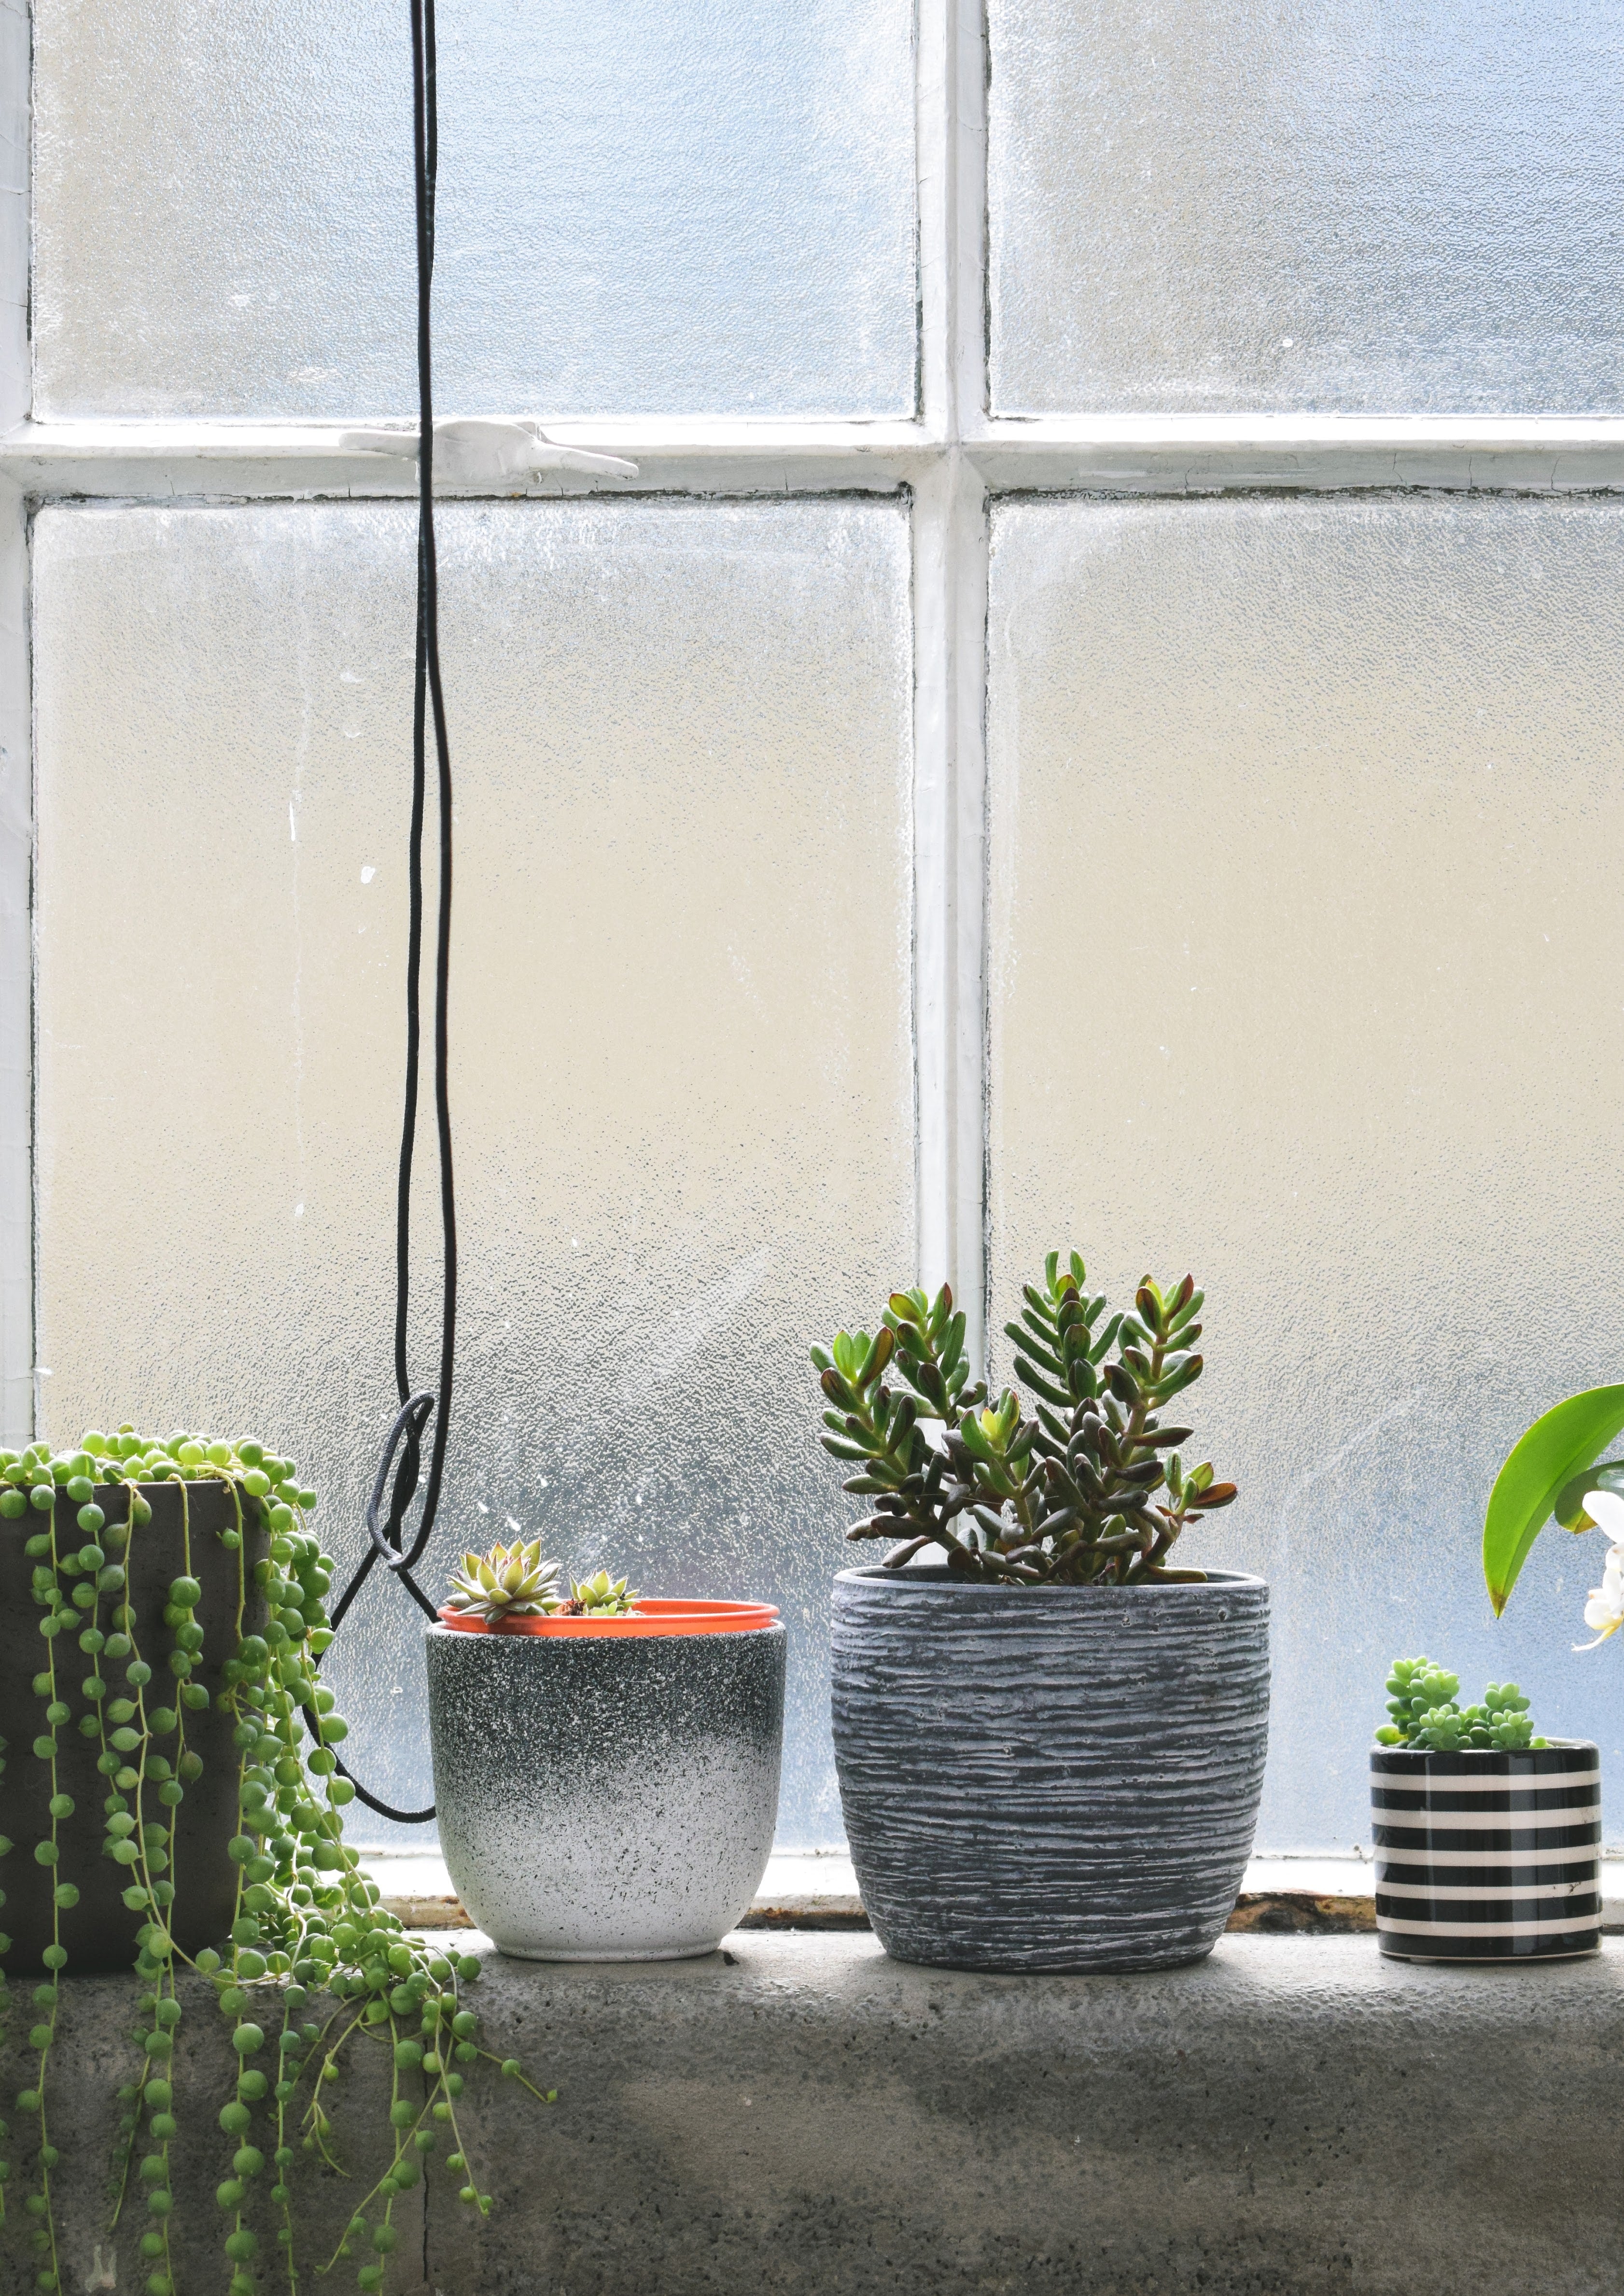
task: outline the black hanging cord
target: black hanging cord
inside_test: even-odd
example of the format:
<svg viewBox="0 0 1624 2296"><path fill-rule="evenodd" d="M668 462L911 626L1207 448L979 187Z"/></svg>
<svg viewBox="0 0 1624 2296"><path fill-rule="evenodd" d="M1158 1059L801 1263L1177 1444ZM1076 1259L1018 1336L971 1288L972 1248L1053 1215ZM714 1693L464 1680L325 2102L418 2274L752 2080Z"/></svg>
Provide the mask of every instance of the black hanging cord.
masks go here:
<svg viewBox="0 0 1624 2296"><path fill-rule="evenodd" d="M437 548L434 522L431 321L435 186L438 154L434 0L411 0L415 226L416 229L419 509L406 1008L406 1063L398 1183L395 1373L400 1407L390 1431L366 1512L367 1549L330 1615L336 1631L374 1564L381 1561L432 1621L438 1613L412 1575L431 1537L441 1494L453 1385L457 1278L456 1229L448 1087L447 1018L452 888L452 778L439 649ZM422 850L427 777L427 729L431 718L436 755L439 834L439 891L435 947L434 1090L442 1238L442 1315L437 1388L413 1392L407 1364L411 1196L417 1113L421 1030L420 985L423 916ZM370 1792L336 1755L336 1767L367 1808L400 1824L423 1824L434 1819L434 1806L413 1813L396 1809ZM428 1477L415 1531L407 1546L402 1524L419 1487L423 1433L432 1421ZM307 1710L307 1720L319 1737L316 1718Z"/></svg>

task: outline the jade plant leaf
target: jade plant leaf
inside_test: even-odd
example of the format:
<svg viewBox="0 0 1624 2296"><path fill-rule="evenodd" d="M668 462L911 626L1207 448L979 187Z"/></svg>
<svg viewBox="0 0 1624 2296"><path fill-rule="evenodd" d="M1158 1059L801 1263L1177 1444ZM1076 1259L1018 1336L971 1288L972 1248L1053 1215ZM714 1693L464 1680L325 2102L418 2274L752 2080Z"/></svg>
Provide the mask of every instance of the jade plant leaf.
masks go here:
<svg viewBox="0 0 1624 2296"><path fill-rule="evenodd" d="M1483 1535L1483 1572L1496 1615L1501 1615L1535 1538L1560 1502L1566 1502L1570 1487L1597 1458L1624 1424L1624 1384L1590 1390L1568 1398L1541 1417L1518 1441L1497 1476L1489 1503Z"/></svg>

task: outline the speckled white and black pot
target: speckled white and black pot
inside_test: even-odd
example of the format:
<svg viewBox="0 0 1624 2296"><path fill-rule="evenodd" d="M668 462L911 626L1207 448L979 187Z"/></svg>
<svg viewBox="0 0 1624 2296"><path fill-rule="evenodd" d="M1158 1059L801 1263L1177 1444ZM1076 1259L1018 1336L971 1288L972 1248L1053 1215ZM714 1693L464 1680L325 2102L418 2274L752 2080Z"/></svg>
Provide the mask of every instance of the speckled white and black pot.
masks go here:
<svg viewBox="0 0 1624 2296"><path fill-rule="evenodd" d="M1268 1587L1254 1577L1215 1572L1207 1582L1103 1589L968 1587L941 1569L842 1571L835 1579L833 1714L835 1751L848 1834L864 1904L887 1952L910 1962L999 1971L1132 1971L1185 1964L1209 1953L1234 1907L1253 1835L1267 1742Z"/></svg>
<svg viewBox="0 0 1624 2296"><path fill-rule="evenodd" d="M775 1624L746 1631L617 1638L475 1635L432 1626L426 1633L431 1733L440 1837L452 1882L472 1919L504 1952L529 1959L667 1959L710 1952L750 1906L772 1847L779 1787L785 1663L785 1630Z"/></svg>

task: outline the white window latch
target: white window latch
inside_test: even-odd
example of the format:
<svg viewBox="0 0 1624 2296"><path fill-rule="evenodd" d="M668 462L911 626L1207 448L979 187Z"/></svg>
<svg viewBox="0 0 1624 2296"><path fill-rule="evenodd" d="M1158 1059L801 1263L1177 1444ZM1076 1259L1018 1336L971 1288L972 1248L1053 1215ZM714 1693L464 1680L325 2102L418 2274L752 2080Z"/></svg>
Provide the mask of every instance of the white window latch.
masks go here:
<svg viewBox="0 0 1624 2296"><path fill-rule="evenodd" d="M481 488L550 470L568 470L597 476L636 477L637 464L619 457L568 447L551 441L535 418L467 418L436 420L434 426L436 481L450 488ZM402 429L361 429L343 430L338 441L340 450L367 452L416 460L419 435L414 426Z"/></svg>

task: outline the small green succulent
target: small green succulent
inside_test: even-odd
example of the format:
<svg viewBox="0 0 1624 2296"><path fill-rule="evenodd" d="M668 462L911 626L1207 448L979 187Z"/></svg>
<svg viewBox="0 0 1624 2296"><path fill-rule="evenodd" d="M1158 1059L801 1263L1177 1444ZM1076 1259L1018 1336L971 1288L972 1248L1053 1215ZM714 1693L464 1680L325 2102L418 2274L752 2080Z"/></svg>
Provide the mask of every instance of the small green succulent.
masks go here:
<svg viewBox="0 0 1624 2296"><path fill-rule="evenodd" d="M558 1606L564 1613L580 1615L623 1615L632 1612L638 1599L638 1590L628 1588L627 1578L611 1580L607 1570L602 1569L591 1578L579 1581L571 1581L571 1600Z"/></svg>
<svg viewBox="0 0 1624 2296"><path fill-rule="evenodd" d="M453 1576L447 1607L491 1623L510 1617L547 1615L563 1607L558 1586L560 1564L554 1560L542 1558L540 1538L526 1542L494 1546L482 1556L468 1552Z"/></svg>
<svg viewBox="0 0 1624 2296"><path fill-rule="evenodd" d="M1385 1747L1414 1748L1448 1752L1465 1751L1520 1751L1546 1746L1547 1740L1533 1737L1528 1699L1515 1684L1488 1684L1482 1702L1462 1710L1457 1703L1458 1677L1424 1657L1395 1660L1386 1684L1390 1722L1376 1730L1376 1742Z"/></svg>

